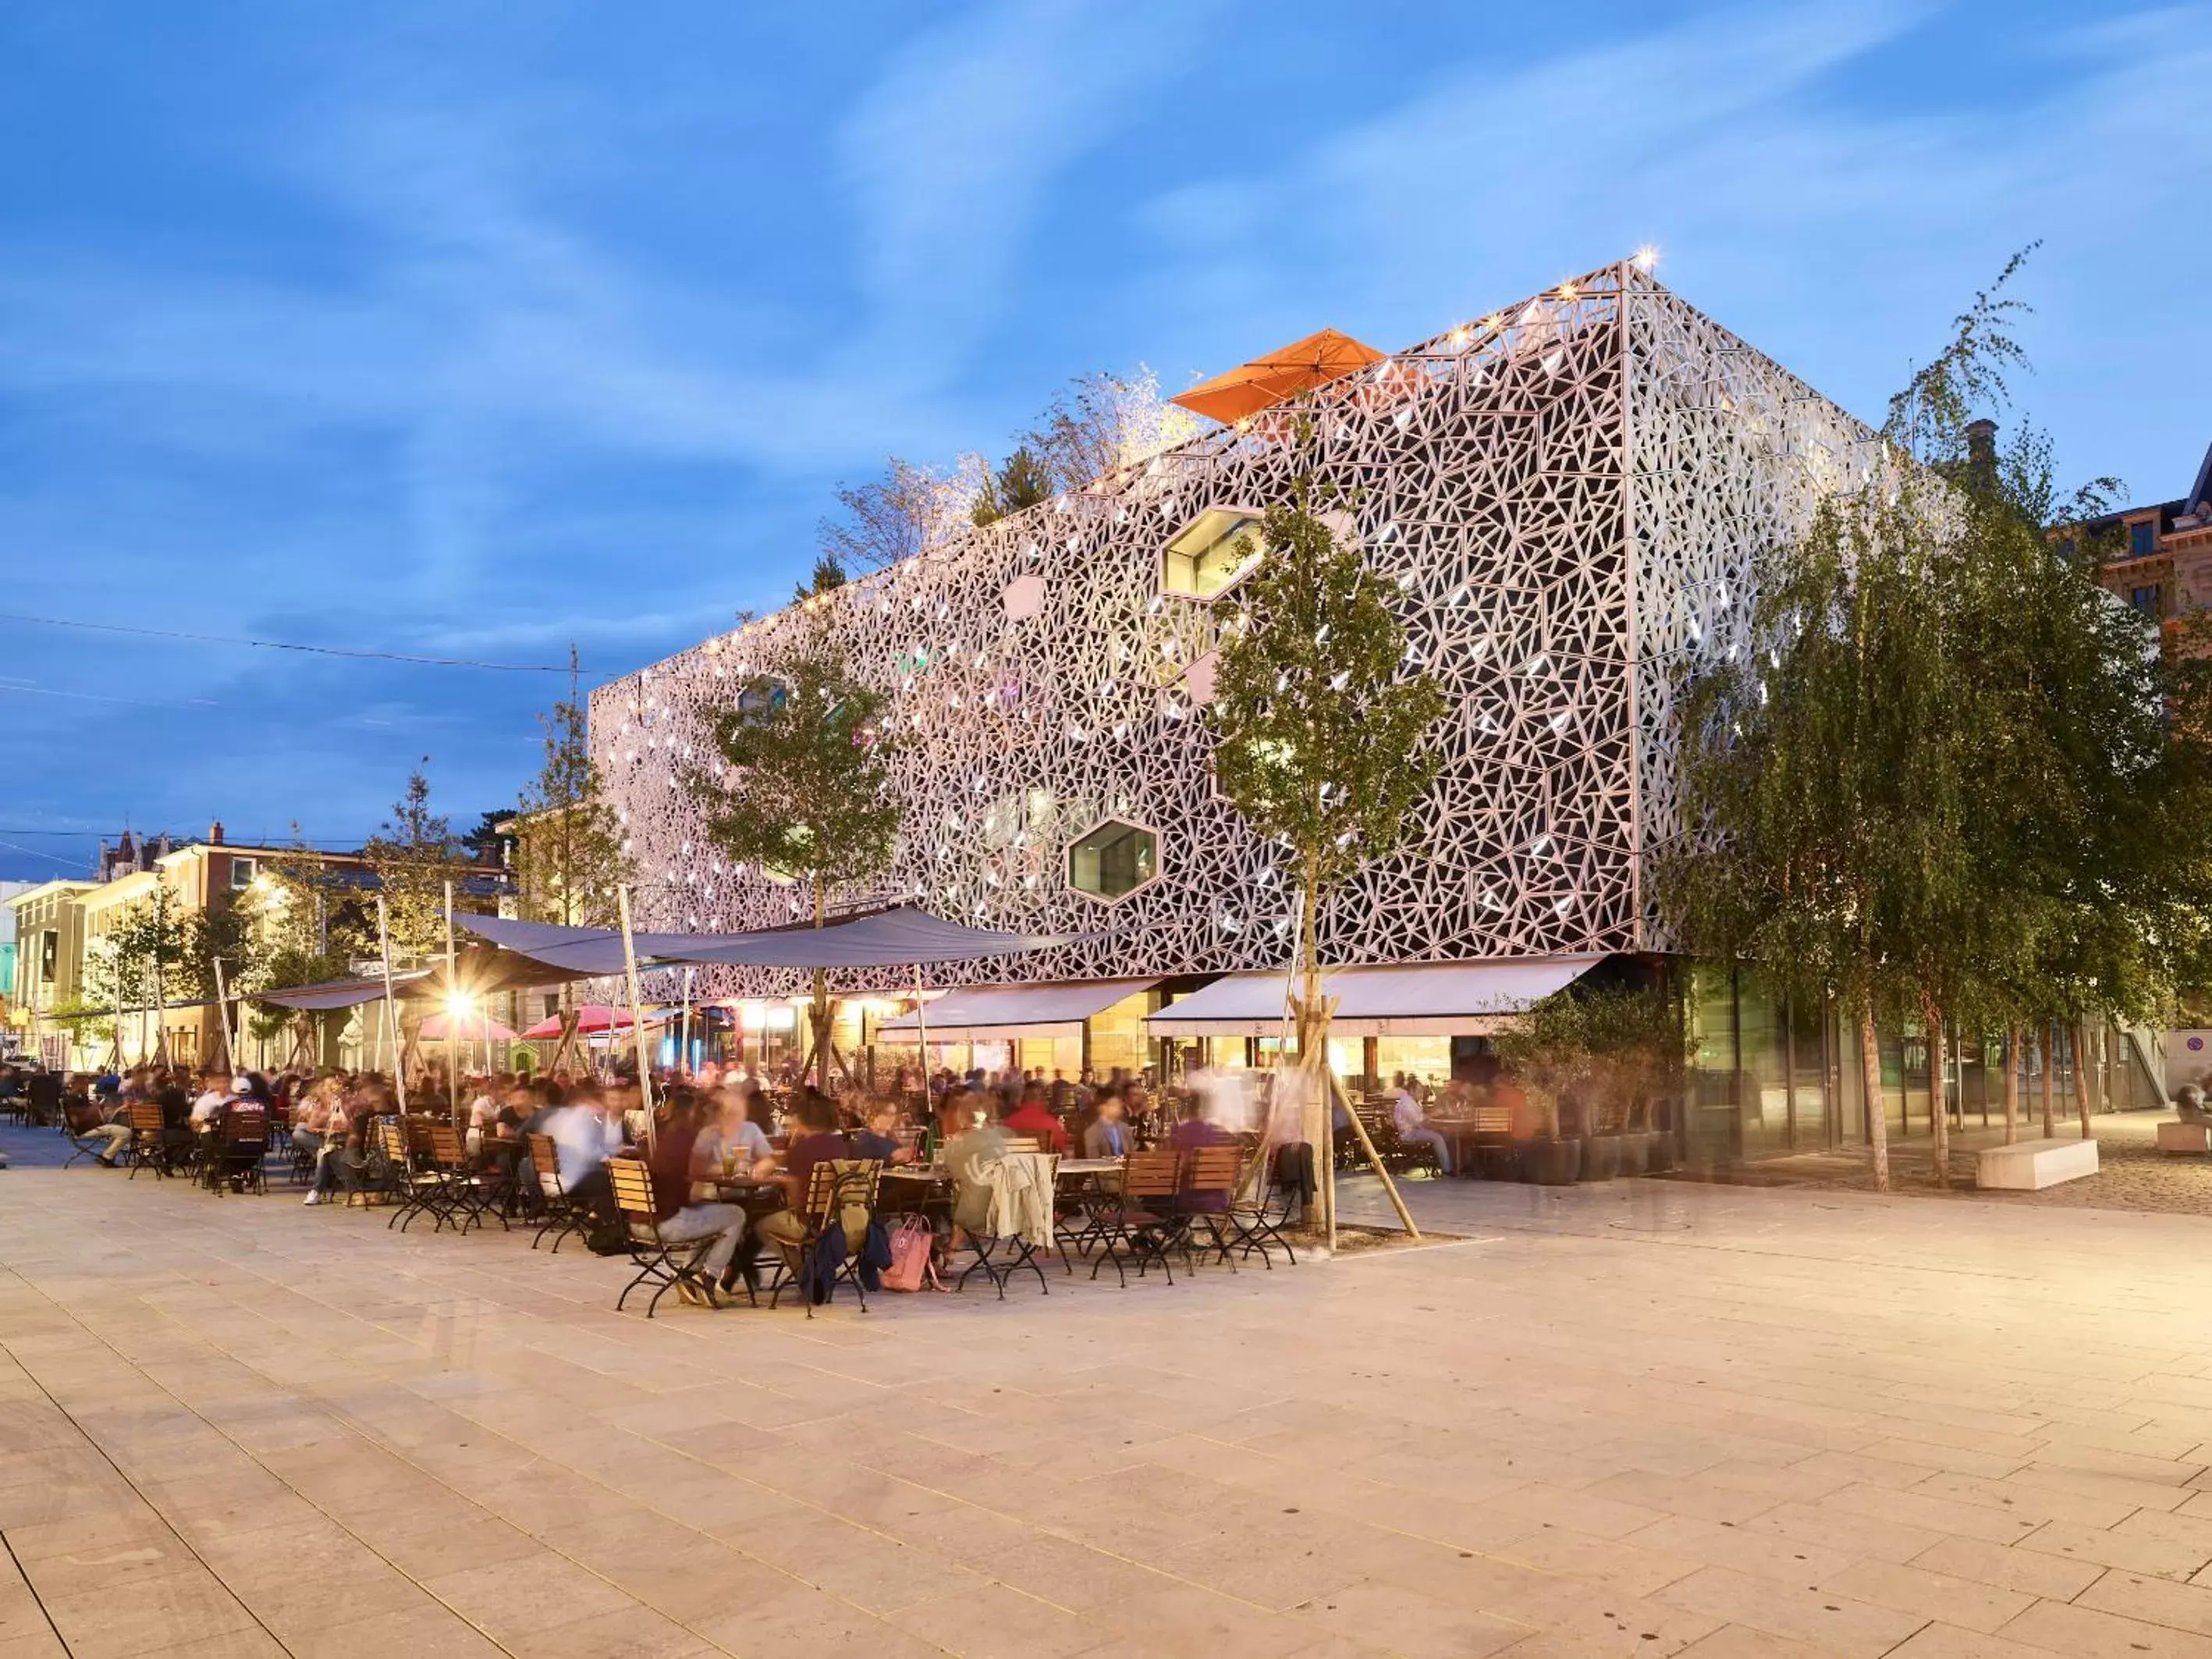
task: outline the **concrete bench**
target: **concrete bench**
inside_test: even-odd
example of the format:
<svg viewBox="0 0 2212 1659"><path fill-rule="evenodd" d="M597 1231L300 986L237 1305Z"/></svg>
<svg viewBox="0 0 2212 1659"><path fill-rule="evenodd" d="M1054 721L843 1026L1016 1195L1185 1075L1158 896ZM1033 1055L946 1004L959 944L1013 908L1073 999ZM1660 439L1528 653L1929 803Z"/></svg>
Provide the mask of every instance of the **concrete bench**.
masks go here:
<svg viewBox="0 0 2212 1659"><path fill-rule="evenodd" d="M2157 1146L2161 1153L2172 1155L2204 1155L2212 1152L2212 1125L2203 1121L2176 1121L2159 1123L2156 1127Z"/></svg>
<svg viewBox="0 0 2212 1659"><path fill-rule="evenodd" d="M2100 1170L2097 1144L2094 1139L2055 1139L2027 1140L1984 1149L1977 1154L1977 1186L1984 1189L2037 1190L2096 1173Z"/></svg>

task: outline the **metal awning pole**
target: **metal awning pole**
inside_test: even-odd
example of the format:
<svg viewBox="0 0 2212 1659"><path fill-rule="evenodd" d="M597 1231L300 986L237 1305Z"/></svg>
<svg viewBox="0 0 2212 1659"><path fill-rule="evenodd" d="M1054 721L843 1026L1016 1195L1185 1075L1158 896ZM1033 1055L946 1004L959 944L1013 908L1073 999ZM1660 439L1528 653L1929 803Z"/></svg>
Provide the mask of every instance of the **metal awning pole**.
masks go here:
<svg viewBox="0 0 2212 1659"><path fill-rule="evenodd" d="M626 976L631 1011L646 1139L648 1146L653 1142L654 1124L653 1090L635 948L629 885L625 884L617 887L618 907L624 955Z"/></svg>
<svg viewBox="0 0 2212 1659"><path fill-rule="evenodd" d="M696 969L687 965L684 972L682 1013L679 1034L678 1074L688 1078L692 1073L690 1046L694 976Z"/></svg>
<svg viewBox="0 0 2212 1659"><path fill-rule="evenodd" d="M915 965L915 984L923 1112L926 1121L932 1109L929 1066L927 1054L927 1026L921 964L917 962Z"/></svg>
<svg viewBox="0 0 2212 1659"><path fill-rule="evenodd" d="M457 1129L463 1127L460 1079L458 1069L459 1038L455 1027L459 1018L456 954L453 917L453 886L450 878L444 882L444 918L447 976L446 1042L448 1073L449 1108Z"/></svg>
<svg viewBox="0 0 2212 1659"><path fill-rule="evenodd" d="M391 1052L398 1056L398 1017L394 994L386 896L380 890L377 896L377 914L382 975L385 991L383 1001L385 1013L380 1036L391 1045ZM398 1057L394 1065L393 1074L398 1101L403 1115L408 1109L403 1055Z"/></svg>

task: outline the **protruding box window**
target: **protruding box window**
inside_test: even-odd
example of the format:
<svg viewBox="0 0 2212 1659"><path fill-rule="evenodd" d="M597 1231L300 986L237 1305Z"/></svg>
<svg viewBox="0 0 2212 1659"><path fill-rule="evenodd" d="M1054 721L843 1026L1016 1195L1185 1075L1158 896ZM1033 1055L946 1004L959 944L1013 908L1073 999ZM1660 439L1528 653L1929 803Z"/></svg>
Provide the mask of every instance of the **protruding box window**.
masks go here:
<svg viewBox="0 0 2212 1659"><path fill-rule="evenodd" d="M1073 890L1108 904L1117 902L1156 879L1159 872L1158 839L1154 830L1116 819L1106 819L1070 843L1068 853L1068 882Z"/></svg>
<svg viewBox="0 0 2212 1659"><path fill-rule="evenodd" d="M1259 565L1262 552L1259 512L1246 508L1221 506L1206 510L1168 543L1164 553L1161 590L1170 595L1210 602L1232 587Z"/></svg>

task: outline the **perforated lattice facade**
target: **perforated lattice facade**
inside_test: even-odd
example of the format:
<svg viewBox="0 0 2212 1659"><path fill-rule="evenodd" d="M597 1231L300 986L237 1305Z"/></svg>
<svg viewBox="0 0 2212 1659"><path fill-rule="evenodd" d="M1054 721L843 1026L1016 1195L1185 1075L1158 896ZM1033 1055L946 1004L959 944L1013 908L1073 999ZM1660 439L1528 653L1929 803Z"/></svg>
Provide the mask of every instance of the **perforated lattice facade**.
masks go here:
<svg viewBox="0 0 2212 1659"><path fill-rule="evenodd" d="M1641 883L1642 855L1674 831L1672 684L1686 653L1741 649L1753 554L1802 523L1818 489L1871 458L1867 429L1628 264L1603 270L1395 356L1318 394L1319 473L1353 503L1348 524L1373 568L1395 581L1412 656L1443 682L1453 706L1433 737L1445 755L1413 850L1373 866L1328 905L1320 923L1326 961L1390 962L1633 950L1653 945ZM895 773L906 817L894 869L880 885L962 921L1034 933L1109 934L1018 961L960 965L958 981L1223 971L1281 966L1291 953L1292 896L1284 862L1212 788L1206 659L1228 609L1162 592L1163 549L1210 507L1259 507L1287 494L1290 458L1265 415L856 583L829 598L858 669L889 691L907 747ZM750 673L775 668L789 618L774 616L593 693L592 743L620 805L641 873L641 926L729 930L792 922L808 908L803 892L718 860L678 775L711 758L704 720ZM1108 910L1066 889L1069 843L1108 818L1156 830L1158 874ZM793 989L778 975L730 971L720 992Z"/></svg>

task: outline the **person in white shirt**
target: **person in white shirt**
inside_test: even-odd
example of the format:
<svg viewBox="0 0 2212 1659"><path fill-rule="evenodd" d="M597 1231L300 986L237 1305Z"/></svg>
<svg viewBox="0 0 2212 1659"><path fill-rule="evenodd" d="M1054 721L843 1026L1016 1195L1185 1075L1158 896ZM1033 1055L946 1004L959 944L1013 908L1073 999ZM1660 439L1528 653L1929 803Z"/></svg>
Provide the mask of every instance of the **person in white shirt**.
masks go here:
<svg viewBox="0 0 2212 1659"><path fill-rule="evenodd" d="M204 1079L204 1085L202 1092L194 1101L190 1112L190 1121L194 1128L204 1128L217 1111L232 1097L222 1088L219 1081L212 1073Z"/></svg>
<svg viewBox="0 0 2212 1659"><path fill-rule="evenodd" d="M1395 1093L1393 1104L1393 1115L1399 1139L1401 1144L1424 1143L1434 1147L1441 1173L1449 1176L1453 1170L1450 1144L1442 1133L1426 1126L1423 1109L1411 1090L1410 1080L1404 1073L1395 1074Z"/></svg>

